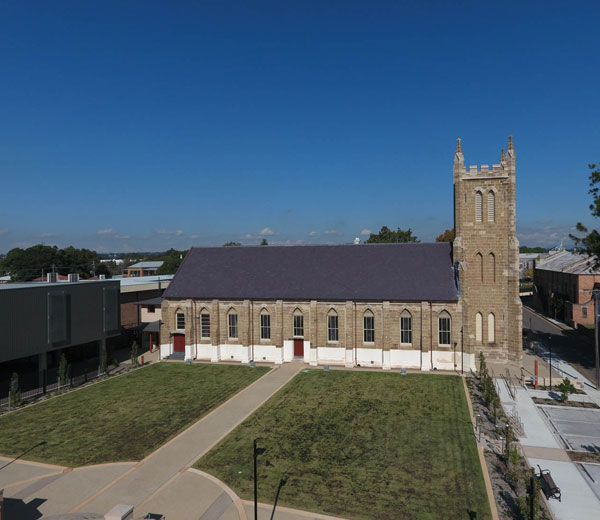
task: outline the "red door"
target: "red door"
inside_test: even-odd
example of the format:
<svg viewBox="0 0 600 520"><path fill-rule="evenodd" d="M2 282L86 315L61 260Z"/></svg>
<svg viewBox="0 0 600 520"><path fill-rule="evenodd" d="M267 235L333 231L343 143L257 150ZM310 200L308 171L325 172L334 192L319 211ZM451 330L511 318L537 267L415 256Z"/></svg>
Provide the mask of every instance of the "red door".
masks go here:
<svg viewBox="0 0 600 520"><path fill-rule="evenodd" d="M303 357L304 355L304 347L303 343L304 343L303 339L294 339L294 356L297 357Z"/></svg>
<svg viewBox="0 0 600 520"><path fill-rule="evenodd" d="M183 334L175 334L173 338L173 348L174 352L185 352L185 335Z"/></svg>

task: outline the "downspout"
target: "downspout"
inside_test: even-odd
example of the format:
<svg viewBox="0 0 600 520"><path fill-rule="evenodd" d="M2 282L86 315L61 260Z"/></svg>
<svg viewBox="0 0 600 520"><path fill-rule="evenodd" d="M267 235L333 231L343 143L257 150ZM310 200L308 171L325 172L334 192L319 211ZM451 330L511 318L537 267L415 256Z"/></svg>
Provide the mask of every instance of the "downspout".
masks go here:
<svg viewBox="0 0 600 520"><path fill-rule="evenodd" d="M385 307L383 303L382 304L382 335L381 333L382 339L382 371L384 367L384 350L385 336L384 338L385 324L384 322L385 318Z"/></svg>
<svg viewBox="0 0 600 520"><path fill-rule="evenodd" d="M353 330L354 328L354 354L353 367L358 365L357 360L357 330L356 309L356 301L354 301L354 315L353 319L354 323Z"/></svg>
<svg viewBox="0 0 600 520"><path fill-rule="evenodd" d="M429 304L430 308L430 369L433 370L433 351L432 353L433 345L433 341L432 320L432 304L430 300Z"/></svg>
<svg viewBox="0 0 600 520"><path fill-rule="evenodd" d="M196 321L197 315L196 300L192 299L192 322L193 328L194 350L194 359L197 358L197 325Z"/></svg>
<svg viewBox="0 0 600 520"><path fill-rule="evenodd" d="M250 338L249 338L251 349L251 360L254 361L254 343L253 326L254 322L253 317L253 302L254 301L250 300Z"/></svg>
<svg viewBox="0 0 600 520"><path fill-rule="evenodd" d="M464 372L464 330L462 326L461 327L461 374L465 373Z"/></svg>

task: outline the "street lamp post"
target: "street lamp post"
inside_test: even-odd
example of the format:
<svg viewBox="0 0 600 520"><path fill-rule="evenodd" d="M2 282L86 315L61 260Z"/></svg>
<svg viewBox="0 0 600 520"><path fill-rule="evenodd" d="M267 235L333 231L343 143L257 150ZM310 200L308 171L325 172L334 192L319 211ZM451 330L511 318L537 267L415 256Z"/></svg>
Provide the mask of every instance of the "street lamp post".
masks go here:
<svg viewBox="0 0 600 520"><path fill-rule="evenodd" d="M253 445L253 450L254 472L254 519L258 520L257 497L257 457L265 452L265 448L257 447L257 439L255 439Z"/></svg>

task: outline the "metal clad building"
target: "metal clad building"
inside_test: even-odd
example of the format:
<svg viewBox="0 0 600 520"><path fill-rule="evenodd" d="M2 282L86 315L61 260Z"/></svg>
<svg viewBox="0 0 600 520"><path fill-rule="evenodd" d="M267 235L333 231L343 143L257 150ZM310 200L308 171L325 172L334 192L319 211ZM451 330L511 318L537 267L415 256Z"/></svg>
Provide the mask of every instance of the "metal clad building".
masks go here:
<svg viewBox="0 0 600 520"><path fill-rule="evenodd" d="M71 346L103 340L119 334L120 324L119 299L119 282L110 280L67 283L40 283L0 284L0 362L36 355Z"/></svg>

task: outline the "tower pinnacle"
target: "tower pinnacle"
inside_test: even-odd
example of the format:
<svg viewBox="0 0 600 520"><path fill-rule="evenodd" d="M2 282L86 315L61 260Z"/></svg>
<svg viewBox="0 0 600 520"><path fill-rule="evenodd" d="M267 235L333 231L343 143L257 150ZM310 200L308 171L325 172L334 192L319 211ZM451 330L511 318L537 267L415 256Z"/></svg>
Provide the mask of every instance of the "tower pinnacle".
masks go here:
<svg viewBox="0 0 600 520"><path fill-rule="evenodd" d="M457 144L456 153L462 153L461 138L457 138Z"/></svg>

